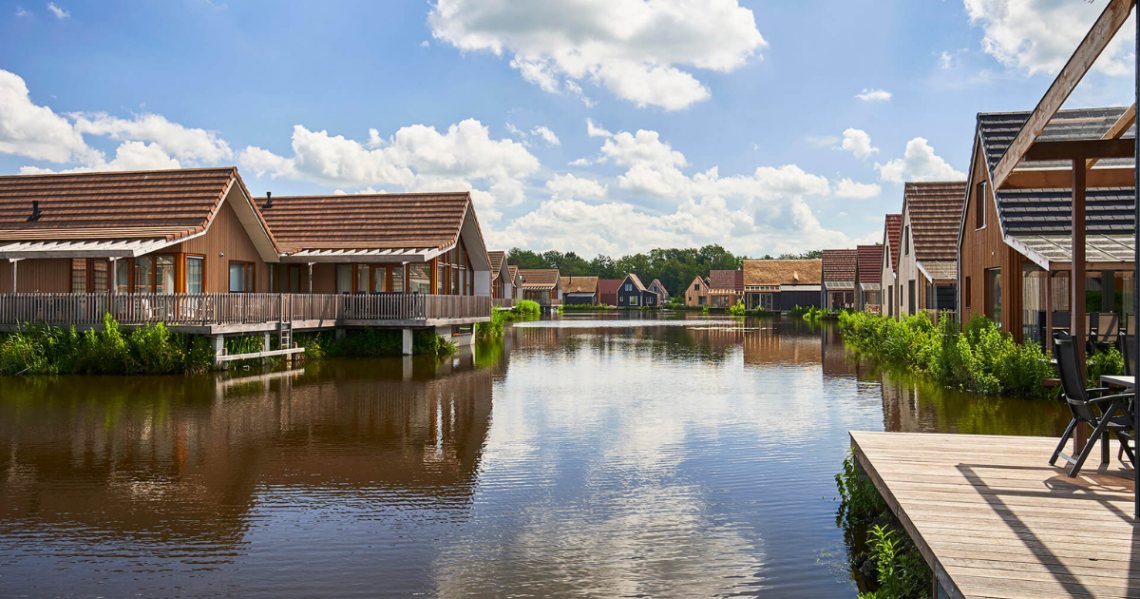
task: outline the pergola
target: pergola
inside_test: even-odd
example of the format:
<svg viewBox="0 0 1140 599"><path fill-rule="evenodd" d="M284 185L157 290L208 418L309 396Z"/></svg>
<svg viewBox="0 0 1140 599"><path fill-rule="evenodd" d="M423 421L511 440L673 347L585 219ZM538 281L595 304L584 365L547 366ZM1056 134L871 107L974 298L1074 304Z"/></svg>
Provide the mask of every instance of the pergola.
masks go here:
<svg viewBox="0 0 1140 599"><path fill-rule="evenodd" d="M1111 0L1044 95L994 169L993 190L1032 189L1072 187L1070 304L1070 324L1072 337L1084 340L1086 253L1086 190L1090 187L1134 187L1140 176L1140 163L1136 159L1140 137L1129 139L1121 138L1136 122L1136 99L1140 99L1140 19L1137 20L1137 74L1134 103L1099 140L1051 141L1039 139L1047 126L1082 79L1127 20L1135 5L1135 0ZM1134 285L1140 282L1140 232L1135 225L1140 222L1140 202L1136 202L1137 209L1132 233L1135 243L1133 253ZM1135 469L1135 516L1140 519L1140 469ZM1132 159L1123 165L1093 167L1105 159ZM1077 435L1076 444L1081 447L1087 440L1087 430L1082 426ZM1140 315L1140 293L1134 293L1134 318ZM1140 372L1140 352L1133 348L1132 357L1138 361L1132 372ZM1134 429L1140 432L1140 410L1134 410ZM1140 386L1134 386L1134 406L1140 406ZM1084 363L1083 343L1076 343L1080 365Z"/></svg>

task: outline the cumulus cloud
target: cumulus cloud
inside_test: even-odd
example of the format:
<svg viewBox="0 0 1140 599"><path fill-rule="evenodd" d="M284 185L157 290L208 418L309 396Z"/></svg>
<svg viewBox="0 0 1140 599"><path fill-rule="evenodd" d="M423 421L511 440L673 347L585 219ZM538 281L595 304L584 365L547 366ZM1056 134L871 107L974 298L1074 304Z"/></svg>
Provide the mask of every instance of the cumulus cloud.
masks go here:
<svg viewBox="0 0 1140 599"><path fill-rule="evenodd" d="M561 145L559 138L548 128L544 126L536 126L531 130L531 134L542 138L547 144L556 146Z"/></svg>
<svg viewBox="0 0 1140 599"><path fill-rule="evenodd" d="M48 10L54 14L58 19L63 19L67 18L71 16L69 12L56 6L54 3L48 3L47 6Z"/></svg>
<svg viewBox="0 0 1140 599"><path fill-rule="evenodd" d="M594 124L591 119L586 119L588 137L605 137L607 138L612 137L612 133L600 126Z"/></svg>
<svg viewBox="0 0 1140 599"><path fill-rule="evenodd" d="M0 152L56 163L89 163L98 161L101 157L98 152L87 146L80 132L76 131L68 119L52 111L49 107L36 105L31 99L28 88L22 78L11 72L0 70Z"/></svg>
<svg viewBox="0 0 1140 599"><path fill-rule="evenodd" d="M30 17L31 13L19 6L16 7L15 15L17 18Z"/></svg>
<svg viewBox="0 0 1140 599"><path fill-rule="evenodd" d="M538 170L540 163L521 143L507 139L492 139L487 128L473 118L451 126L443 134L430 126L416 125L401 128L379 147L370 149L360 142L323 131L312 131L301 125L294 126L292 138L293 156L285 157L255 146L249 146L239 154L239 165L259 176L282 177L313 182L329 186L359 188L371 185L395 185L410 191L470 190L484 218L493 219L500 215L498 207L517 205L525 199L524 178Z"/></svg>
<svg viewBox="0 0 1140 599"><path fill-rule="evenodd" d="M556 175L546 183L546 187L552 192L552 198L561 200L565 199L600 198L606 195L607 187L590 178L580 178L570 174Z"/></svg>
<svg viewBox="0 0 1140 599"><path fill-rule="evenodd" d="M164 152L181 160L197 164L208 164L230 159L234 156L229 146L217 133L198 128L188 128L155 114L141 114L129 119L122 119L103 113L75 113L75 130L80 133L104 136L117 140L131 140L152 142Z"/></svg>
<svg viewBox="0 0 1140 599"><path fill-rule="evenodd" d="M891 93L880 89L872 89L864 88L861 93L857 94L855 98L865 101L886 101L891 99L892 95Z"/></svg>
<svg viewBox="0 0 1140 599"><path fill-rule="evenodd" d="M850 151L857 158L861 160L881 151L877 148L872 146L870 137L865 131L853 128L849 128L844 131L841 146L841 150Z"/></svg>
<svg viewBox="0 0 1140 599"><path fill-rule="evenodd" d="M836 183L835 190L835 196L841 198L862 199L866 199L878 196L881 192L881 187L876 184L867 184L855 182L848 178L844 178Z"/></svg>
<svg viewBox="0 0 1140 599"><path fill-rule="evenodd" d="M674 111L710 97L710 91L687 68L730 72L742 66L768 44L758 30L751 10L741 7L736 0L713 0L699 3L686 0L549 0L541 3L528 0L500 0L492 3L473 0L439 0L432 8L428 18L434 37L464 51L490 51L497 55L512 54L510 64L526 80L548 92L581 95L580 82L587 81L606 88L619 97L643 106L651 105Z"/></svg>
<svg viewBox="0 0 1140 599"><path fill-rule="evenodd" d="M879 170L881 180L899 183L908 182L962 180L966 179L965 173L955 170L943 157L937 156L927 140L921 137L916 137L908 142L903 158L895 159L881 165L876 163L875 168Z"/></svg>
<svg viewBox="0 0 1140 599"><path fill-rule="evenodd" d="M963 0L971 23L981 26L984 32L982 48L1004 66L1032 75L1037 73L1054 74L1060 70L1106 6L1106 0L1096 0L1092 2L1061 2L1054 0ZM1110 75L1125 75L1132 72L1130 49L1135 38L1133 15L1098 59L1093 68Z"/></svg>

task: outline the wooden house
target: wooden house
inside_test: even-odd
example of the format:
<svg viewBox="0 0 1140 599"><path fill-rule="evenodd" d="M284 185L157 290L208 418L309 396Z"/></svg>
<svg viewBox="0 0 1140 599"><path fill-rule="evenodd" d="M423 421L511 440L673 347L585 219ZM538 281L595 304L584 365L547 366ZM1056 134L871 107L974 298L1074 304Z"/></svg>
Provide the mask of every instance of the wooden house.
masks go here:
<svg viewBox="0 0 1140 599"><path fill-rule="evenodd" d="M966 182L909 182L905 184L895 295L899 301L898 315L905 317L923 310L933 312L956 309L957 260L956 244L966 187Z"/></svg>
<svg viewBox="0 0 1140 599"><path fill-rule="evenodd" d="M882 294L881 287L883 252L884 245L861 245L857 246L858 259L856 277L857 304L856 309L877 314L881 311Z"/></svg>
<svg viewBox="0 0 1140 599"><path fill-rule="evenodd" d="M883 239L883 248L881 270L881 298L883 302L882 315L890 317L896 317L898 313L895 291L897 280L896 273L898 254L899 239L901 232L902 214L887 214L885 220Z"/></svg>
<svg viewBox="0 0 1140 599"><path fill-rule="evenodd" d="M657 294L658 298L658 305L663 305L668 302L669 297L669 293L659 279L654 279L648 287L649 290Z"/></svg>
<svg viewBox="0 0 1140 599"><path fill-rule="evenodd" d="M506 263L506 251L487 251L490 263L491 273L491 294L493 298L497 300L506 299L513 299L514 290L513 287L513 281Z"/></svg>
<svg viewBox="0 0 1140 599"><path fill-rule="evenodd" d="M544 306L554 306L561 305L564 291L561 277L558 269L519 269L519 275L522 280L521 285L522 295L521 299L534 301Z"/></svg>
<svg viewBox="0 0 1140 599"><path fill-rule="evenodd" d="M965 205L960 216L957 239L962 323L979 313L992 319L1019 341L1045 343L1047 331L1070 327L1070 273L1072 258L1072 173L1058 177L1051 173L1067 168L1067 161L1026 161L1024 168L1009 176L1013 184L993 194L994 169L1030 113L979 113ZM1085 313L1092 316L1130 314L1135 284L1132 274L1134 269L1135 191L1131 180L1107 181L1114 169L1131 169L1132 158L1108 158L1096 161L1086 174L1089 186L1085 192ZM1038 139L1053 142L1135 137L1134 110L1118 107L1058 111ZM1094 181L1114 187L1095 187Z"/></svg>
<svg viewBox="0 0 1140 599"><path fill-rule="evenodd" d="M821 300L825 310L853 308L855 304L855 284L858 256L857 251L853 249L843 249L841 250L824 250L822 254L822 273Z"/></svg>
<svg viewBox="0 0 1140 599"><path fill-rule="evenodd" d="M564 278L563 282L564 288L564 303L568 305L598 305L599 299L599 290L598 277L594 276L570 276Z"/></svg>
<svg viewBox="0 0 1140 599"><path fill-rule="evenodd" d="M743 270L711 270L708 278L709 286L708 298L710 308L722 308L726 309L743 301L744 289L744 275Z"/></svg>
<svg viewBox="0 0 1140 599"><path fill-rule="evenodd" d="M796 307L819 307L821 299L822 259L808 260L745 260L743 266L743 278L745 293L745 305L750 310L759 309L784 312L790 311Z"/></svg>
<svg viewBox="0 0 1140 599"><path fill-rule="evenodd" d="M237 293L262 292L269 290L269 266L279 260L277 243L235 168L162 171L86 173L0 177L0 293L43 293L176 294L218 292Z"/></svg>
<svg viewBox="0 0 1140 599"><path fill-rule="evenodd" d="M636 274L629 273L621 282L617 290L617 308L630 308L655 307L660 305L658 295L651 291L644 285Z"/></svg>
<svg viewBox="0 0 1140 599"><path fill-rule="evenodd" d="M507 273L507 281L509 281L509 294L506 296L516 301L522 298L522 279L519 268L513 265L507 265L506 269Z"/></svg>
<svg viewBox="0 0 1140 599"><path fill-rule="evenodd" d="M599 279L599 300L601 305L616 307L618 304L618 290L623 283L623 279Z"/></svg>
<svg viewBox="0 0 1140 599"><path fill-rule="evenodd" d="M707 279L703 277L697 276L686 289L685 294L685 305L688 307L700 307L708 305L709 284Z"/></svg>

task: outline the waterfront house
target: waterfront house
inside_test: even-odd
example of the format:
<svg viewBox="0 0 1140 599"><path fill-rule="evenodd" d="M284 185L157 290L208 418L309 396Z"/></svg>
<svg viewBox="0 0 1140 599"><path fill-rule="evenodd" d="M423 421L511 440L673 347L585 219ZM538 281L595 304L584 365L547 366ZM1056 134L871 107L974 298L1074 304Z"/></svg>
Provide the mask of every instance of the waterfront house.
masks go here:
<svg viewBox="0 0 1140 599"><path fill-rule="evenodd" d="M543 306L554 306L561 305L564 291L559 269L519 269L519 275L522 280L521 285L522 295L521 299L534 301Z"/></svg>
<svg viewBox="0 0 1140 599"><path fill-rule="evenodd" d="M599 279L599 300L601 305L617 307L618 303L618 290L623 283L623 279Z"/></svg>
<svg viewBox="0 0 1140 599"><path fill-rule="evenodd" d="M709 284L707 279L697 275L686 289L685 294L685 306L690 307L697 307L706 306L708 301Z"/></svg>
<svg viewBox="0 0 1140 599"><path fill-rule="evenodd" d="M514 302L504 301L513 299L514 293L513 281L506 263L507 255L505 251L488 251L491 271L491 294L496 306L503 306L510 307Z"/></svg>
<svg viewBox="0 0 1140 599"><path fill-rule="evenodd" d="M654 279L648 287L649 291L656 293L658 297L658 305L663 305L668 302L669 294L659 279Z"/></svg>
<svg viewBox="0 0 1140 599"><path fill-rule="evenodd" d="M819 307L821 299L822 259L809 259L807 260L745 260L743 266L743 279L745 291L745 303L748 310L760 309L771 311L787 312L797 307Z"/></svg>
<svg viewBox="0 0 1140 599"><path fill-rule="evenodd" d="M887 214L885 220L883 239L883 245L880 286L883 305L882 315L892 317L897 315L897 303L895 299L896 273L898 254L899 239L901 232L902 214Z"/></svg>
<svg viewBox="0 0 1140 599"><path fill-rule="evenodd" d="M709 285L708 300L710 308L728 308L743 301L744 287L744 275L743 270L711 270L708 279Z"/></svg>
<svg viewBox="0 0 1140 599"><path fill-rule="evenodd" d="M570 276L563 279L564 291L564 303L568 305L598 305L599 298L598 288L599 289L598 277L594 276Z"/></svg>
<svg viewBox="0 0 1140 599"><path fill-rule="evenodd" d="M1016 186L993 193L994 168L1030 113L979 113L966 202L957 224L957 250L961 267L961 318L964 323L977 314L988 316L1019 341L1043 343L1048 337L1046 330L1070 327L1070 283L1073 194L1070 177L1051 177L1052 172L1067 165L1062 161L1029 161L1026 169L1011 174ZM1131 180L1093 182L1112 170L1133 164L1130 158L1100 159L1088 172L1089 186L1085 194L1086 313L1120 315L1132 310L1127 303L1133 289L1135 192ZM1041 141L1056 142L1098 140L1110 136L1135 138L1134 110L1118 107L1058 111L1040 136Z"/></svg>
<svg viewBox="0 0 1140 599"><path fill-rule="evenodd" d="M822 257L822 274L821 299L824 309L842 309L854 307L855 301L855 282L858 258L857 251L853 249L842 249L840 250L823 250Z"/></svg>
<svg viewBox="0 0 1140 599"><path fill-rule="evenodd" d="M505 296L517 302L522 296L522 279L519 268L514 265L507 265L506 269L507 273L507 278L506 280L510 282L509 294Z"/></svg>
<svg viewBox="0 0 1140 599"><path fill-rule="evenodd" d="M898 313L902 318L924 310L934 314L943 310L955 311L956 307L957 257L956 244L966 188L966 182L909 182L905 184L895 295L900 300Z"/></svg>
<svg viewBox="0 0 1140 599"><path fill-rule="evenodd" d="M630 273L621 281L617 291L617 307L624 308L656 307L660 305L658 295L647 288L636 274Z"/></svg>
<svg viewBox="0 0 1140 599"><path fill-rule="evenodd" d="M269 265L279 260L276 242L235 168L163 171L63 174L0 177L0 293L40 293L177 294L265 292L269 287Z"/></svg>
<svg viewBox="0 0 1140 599"><path fill-rule="evenodd" d="M881 313L881 286L883 251L883 245L857 245L858 260L856 273L857 309L877 314Z"/></svg>

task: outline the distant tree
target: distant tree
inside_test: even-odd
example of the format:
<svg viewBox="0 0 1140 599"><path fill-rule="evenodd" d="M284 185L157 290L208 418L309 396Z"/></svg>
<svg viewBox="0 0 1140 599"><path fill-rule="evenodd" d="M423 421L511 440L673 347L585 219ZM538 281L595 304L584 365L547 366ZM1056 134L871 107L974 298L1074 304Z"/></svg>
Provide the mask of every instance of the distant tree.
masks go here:
<svg viewBox="0 0 1140 599"><path fill-rule="evenodd" d="M516 266L520 269L538 269L555 268L544 256L529 250L524 250L517 248L510 249L507 259L507 263Z"/></svg>
<svg viewBox="0 0 1140 599"><path fill-rule="evenodd" d="M778 259L785 260L808 259L822 259L822 250L812 250L810 251L806 251L799 254L785 253L780 255Z"/></svg>

